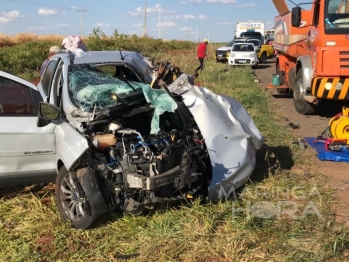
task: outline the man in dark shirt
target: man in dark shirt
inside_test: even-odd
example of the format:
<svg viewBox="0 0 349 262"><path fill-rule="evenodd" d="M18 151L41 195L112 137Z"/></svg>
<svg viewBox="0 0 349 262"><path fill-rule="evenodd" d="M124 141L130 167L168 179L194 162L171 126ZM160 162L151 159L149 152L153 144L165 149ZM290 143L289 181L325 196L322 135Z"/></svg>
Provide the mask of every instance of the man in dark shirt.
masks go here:
<svg viewBox="0 0 349 262"><path fill-rule="evenodd" d="M206 53L206 49L208 42L207 38L206 40L205 38L203 42L199 44L197 52L198 59L200 63L200 64L195 70L195 74L198 75L198 71L201 70L201 72L204 68L204 58L208 59Z"/></svg>

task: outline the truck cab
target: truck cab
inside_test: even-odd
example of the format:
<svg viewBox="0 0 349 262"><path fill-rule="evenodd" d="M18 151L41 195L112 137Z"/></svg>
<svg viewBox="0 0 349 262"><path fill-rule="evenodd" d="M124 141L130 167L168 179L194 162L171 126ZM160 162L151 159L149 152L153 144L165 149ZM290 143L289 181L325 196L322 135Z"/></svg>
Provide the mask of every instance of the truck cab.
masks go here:
<svg viewBox="0 0 349 262"><path fill-rule="evenodd" d="M269 30L266 30L265 33L264 37L265 43L266 44L272 44L274 40L275 30L273 29Z"/></svg>
<svg viewBox="0 0 349 262"><path fill-rule="evenodd" d="M349 2L344 0L317 0L313 2L310 10L305 10L298 6L289 11L284 0L273 0L274 3L280 15L275 18L275 40L273 44L278 54L276 62L276 74L279 75L281 88L277 87L280 90L289 91L293 93L294 103L297 112L301 114L311 114L316 112L317 106L322 100L349 100L349 49L348 45L349 35Z"/></svg>
<svg viewBox="0 0 349 262"><path fill-rule="evenodd" d="M259 32L249 31L245 31L247 32L242 32L240 35L240 37L248 38L252 39L256 39L260 40L261 43L264 43L264 36Z"/></svg>

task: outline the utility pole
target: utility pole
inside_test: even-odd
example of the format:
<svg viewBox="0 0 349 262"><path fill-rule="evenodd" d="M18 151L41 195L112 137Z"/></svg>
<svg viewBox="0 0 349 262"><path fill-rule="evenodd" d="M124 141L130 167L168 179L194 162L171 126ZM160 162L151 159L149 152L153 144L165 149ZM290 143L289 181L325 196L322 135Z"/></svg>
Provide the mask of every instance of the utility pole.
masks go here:
<svg viewBox="0 0 349 262"><path fill-rule="evenodd" d="M148 35L147 34L146 22L147 10L146 11L147 6L147 2L148 1L144 0L144 36Z"/></svg>
<svg viewBox="0 0 349 262"><path fill-rule="evenodd" d="M158 23L159 27L159 33L158 37L160 40L161 36L161 3L159 6L159 25Z"/></svg>
<svg viewBox="0 0 349 262"><path fill-rule="evenodd" d="M196 25L196 42L198 42L198 36L197 33L198 35L197 27Z"/></svg>
<svg viewBox="0 0 349 262"><path fill-rule="evenodd" d="M189 20L188 18L188 22L187 33L187 41L189 41Z"/></svg>
<svg viewBox="0 0 349 262"><path fill-rule="evenodd" d="M84 12L88 11L84 9L77 9L77 11L81 13L81 34L83 38L84 36L83 21L83 12Z"/></svg>

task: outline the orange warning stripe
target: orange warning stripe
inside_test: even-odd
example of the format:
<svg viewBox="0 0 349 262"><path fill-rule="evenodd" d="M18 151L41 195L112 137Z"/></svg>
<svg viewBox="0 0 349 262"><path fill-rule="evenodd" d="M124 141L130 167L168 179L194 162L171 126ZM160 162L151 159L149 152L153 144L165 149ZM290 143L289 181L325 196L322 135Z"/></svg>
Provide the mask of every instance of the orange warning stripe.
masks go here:
<svg viewBox="0 0 349 262"><path fill-rule="evenodd" d="M311 92L313 96L323 99L345 100L349 100L348 89L349 91L349 78L340 78L336 77L338 78L314 78L312 82ZM327 83L332 83L332 87L329 90L325 89L325 84ZM342 83L342 86L343 85L341 90L337 90L336 87L337 83Z"/></svg>

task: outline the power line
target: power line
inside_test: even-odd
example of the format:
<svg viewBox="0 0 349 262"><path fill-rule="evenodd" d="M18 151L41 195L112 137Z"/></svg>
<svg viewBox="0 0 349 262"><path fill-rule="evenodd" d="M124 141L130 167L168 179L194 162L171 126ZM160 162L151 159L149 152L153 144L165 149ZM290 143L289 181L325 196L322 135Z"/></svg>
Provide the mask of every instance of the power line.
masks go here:
<svg viewBox="0 0 349 262"><path fill-rule="evenodd" d="M1 1L15 3L19 4L23 4L28 5L41 7L42 5L43 4L39 4L24 2L13 0L0 0ZM53 8L63 9L70 10L77 10L74 8L68 7L58 6L46 5L45 3L45 6Z"/></svg>
<svg viewBox="0 0 349 262"><path fill-rule="evenodd" d="M50 8L65 10L75 11L80 12L80 19L81 35L84 36L84 25L87 21L88 22L92 24L94 22L86 20L86 15L82 14L88 10L81 8L74 8L65 6L49 5L45 4L45 7ZM6 2L19 5L25 5L29 6L42 7L42 4L39 4L29 0L0 0L0 2ZM144 3L144 35L147 35L147 23L148 15L149 10L147 10L147 0L141 1L143 0L129 0L138 3ZM159 9L159 37L161 37L161 25L160 21L161 17L161 12L164 14L167 10L171 10L162 4L156 9ZM87 13L88 16L92 16L96 18L96 13L94 12L92 13ZM150 1L152 3L153 3L157 1L153 0L148 0L148 5ZM55 20L53 16L52 18L50 19ZM69 19L72 20L76 20L74 19Z"/></svg>
<svg viewBox="0 0 349 262"><path fill-rule="evenodd" d="M142 1L132 0L131 1L140 3L144 3Z"/></svg>
<svg viewBox="0 0 349 262"><path fill-rule="evenodd" d="M85 9L73 8L69 7L57 6L47 5L45 4L46 7L54 8L59 9L71 10L71 11L75 10L81 14L80 16L81 26L81 35L83 38L84 34L83 17L83 12L84 12L88 11ZM34 6L39 6L41 7L43 5L39 5L34 3L23 2L14 0L0 0L1 1L9 2L13 3L29 5Z"/></svg>
<svg viewBox="0 0 349 262"><path fill-rule="evenodd" d="M187 33L187 41L189 41L189 20L188 18L188 22Z"/></svg>
<svg viewBox="0 0 349 262"><path fill-rule="evenodd" d="M158 24L159 30L159 35L158 37L160 40L161 36L161 3L159 6L159 20Z"/></svg>

